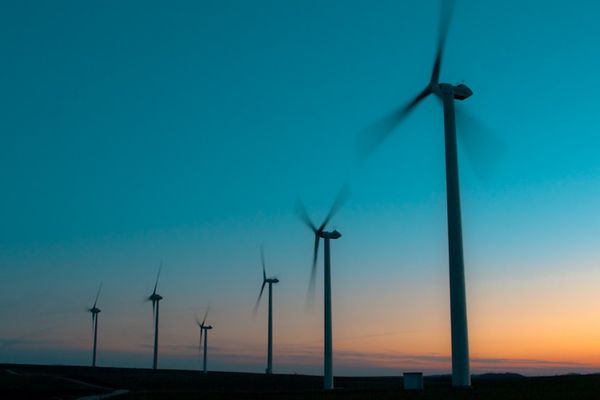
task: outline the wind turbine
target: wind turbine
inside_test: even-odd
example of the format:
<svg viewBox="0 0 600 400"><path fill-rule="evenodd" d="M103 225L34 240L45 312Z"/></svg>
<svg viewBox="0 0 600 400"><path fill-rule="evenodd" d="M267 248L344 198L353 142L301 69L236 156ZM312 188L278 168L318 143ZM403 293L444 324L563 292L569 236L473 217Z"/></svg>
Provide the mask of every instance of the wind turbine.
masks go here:
<svg viewBox="0 0 600 400"><path fill-rule="evenodd" d="M205 325L207 315L210 307L207 307L202 322L196 317L196 322L200 330L200 337L199 352L203 344L202 343L203 333L204 331L203 354L203 373L207 374L207 342L208 330L214 329L212 325Z"/></svg>
<svg viewBox="0 0 600 400"><path fill-rule="evenodd" d="M87 310L92 314L92 318L93 340L93 348L92 367L96 366L97 342L98 315L101 311L97 306L98 300L102 286L102 284L100 284L93 306Z"/></svg>
<svg viewBox="0 0 600 400"><path fill-rule="evenodd" d="M344 186L338 195L327 215L320 226L318 228L311 220L303 204L298 201L297 210L297 215L313 232L315 236L314 247L313 260L309 285L309 300L313 297L315 284L318 252L320 239L324 239L324 389L328 390L334 388L332 354L333 350L332 337L332 315L331 292L331 271L330 248L330 240L339 239L342 235L336 229L328 232L324 230L329 222L346 200L348 193L348 187Z"/></svg>
<svg viewBox="0 0 600 400"><path fill-rule="evenodd" d="M269 294L268 301L268 336L267 359L267 365L266 374L272 374L272 341L273 337L272 310L272 285L277 283L280 281L275 277L267 278L266 271L264 251L264 247L261 245L261 260L263 272L263 280L261 288L254 310L254 314L256 314L265 286L267 283L269 288L268 293Z"/></svg>
<svg viewBox="0 0 600 400"><path fill-rule="evenodd" d="M154 288L152 294L146 300L152 302L154 322L155 326L154 344L153 363L153 369L157 370L158 362L158 345L159 323L159 302L164 298L157 293L157 287L162 267L162 262L158 271L156 280Z"/></svg>
<svg viewBox="0 0 600 400"><path fill-rule="evenodd" d="M469 387L470 383L467 316L461 217L457 147L456 140L455 107L455 100L463 101L472 95L472 90L463 84L456 85L439 82L440 73L443 53L450 20L451 8L448 2L442 4L437 50L429 82L421 92L404 106L392 112L372 126L371 133L372 142L367 152L371 151L392 133L394 129L410 114L421 101L432 94L442 101L444 115L446 180L448 230L449 269L451 324L452 372L452 384L456 387Z"/></svg>

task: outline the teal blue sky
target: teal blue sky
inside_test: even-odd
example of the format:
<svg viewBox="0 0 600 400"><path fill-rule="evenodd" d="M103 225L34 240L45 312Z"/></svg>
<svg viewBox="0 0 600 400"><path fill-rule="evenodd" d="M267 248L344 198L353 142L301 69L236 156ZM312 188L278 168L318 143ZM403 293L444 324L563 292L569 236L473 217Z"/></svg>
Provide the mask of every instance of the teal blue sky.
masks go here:
<svg viewBox="0 0 600 400"><path fill-rule="evenodd" d="M391 373L411 364L403 361L391 366L376 356L385 349L413 357L446 357L449 351L445 197L442 112L436 101L429 98L365 164L355 162L359 133L377 119L416 94L427 83L435 50L439 9L438 1L256 1L4 2L0 7L0 187L0 362L88 363L89 317L84 311L103 281L100 361L105 365L150 365L151 310L141 299L150 293L160 260L164 261L162 280L165 367L196 367L194 315L210 303L214 322L215 368L261 371L263 367L264 314L252 319L252 307L260 286L259 246L264 241L270 270L282 280L276 291L276 350L286 371L319 372L318 346L322 331L320 310L305 314L304 303L309 274L312 236L293 215L295 200L301 196L316 220L322 218L341 184L350 182L353 195L333 223L344 235L333 247L336 342L360 353L361 360L339 354L338 370L344 373ZM597 369L600 365L600 329L596 347L584 347L586 323L578 322L567 336L581 347L528 353L518 347L536 340L553 345L554 336L517 334L522 318L553 314L556 322L576 308L584 321L599 317L590 306L600 300L588 285L599 282L600 176L598 120L600 4L593 1L464 1L457 1L441 75L442 82L466 82L475 94L459 106L478 118L495 137L494 163L471 160L459 149L472 352L482 359L536 359L530 369L496 364L528 373ZM496 344L492 327L513 331L507 343ZM422 365L425 371L448 371L448 362ZM302 358L291 350L305 346L318 349ZM249 355L237 358L229 354L243 348ZM419 338L429 338L432 348L423 347ZM551 328L550 316L539 323ZM493 368L484 363L476 371Z"/></svg>

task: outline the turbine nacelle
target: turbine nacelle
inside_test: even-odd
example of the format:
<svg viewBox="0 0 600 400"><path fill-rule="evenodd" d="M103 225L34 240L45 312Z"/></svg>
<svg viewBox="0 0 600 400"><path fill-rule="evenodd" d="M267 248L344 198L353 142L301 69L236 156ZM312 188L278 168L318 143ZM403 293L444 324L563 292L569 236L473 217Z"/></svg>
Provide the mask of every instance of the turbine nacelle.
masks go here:
<svg viewBox="0 0 600 400"><path fill-rule="evenodd" d="M159 301L163 299L163 297L156 293L153 293L152 295L148 297L148 300L154 302L155 302Z"/></svg>
<svg viewBox="0 0 600 400"><path fill-rule="evenodd" d="M459 85L453 87L454 98L458 100L463 100L469 97L473 94L472 90L467 86L463 84L459 84Z"/></svg>
<svg viewBox="0 0 600 400"><path fill-rule="evenodd" d="M473 94L472 90L464 84L455 85L443 83L438 85L439 87L439 91L434 93L438 96L442 94L448 95L452 95L454 99L461 101L469 97Z"/></svg>
<svg viewBox="0 0 600 400"><path fill-rule="evenodd" d="M97 314L101 312L102 311L98 308L94 306L94 307L88 309L88 311L92 313L93 314Z"/></svg>
<svg viewBox="0 0 600 400"><path fill-rule="evenodd" d="M338 239L342 236L341 233L336 230L334 230L330 232L322 231L318 233L321 238L328 239Z"/></svg>

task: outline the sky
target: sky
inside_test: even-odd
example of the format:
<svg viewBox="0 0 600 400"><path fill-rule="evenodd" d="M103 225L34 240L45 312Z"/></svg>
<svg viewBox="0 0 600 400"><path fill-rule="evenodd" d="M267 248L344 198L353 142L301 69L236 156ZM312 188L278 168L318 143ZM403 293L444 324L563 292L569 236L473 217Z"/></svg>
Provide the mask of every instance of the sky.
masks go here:
<svg viewBox="0 0 600 400"><path fill-rule="evenodd" d="M332 244L334 372L340 375L397 375L409 370L433 374L450 372L450 330L442 109L434 99L427 99L365 163L356 162L360 132L419 92L428 81L435 51L440 4L435 0L219 1L145 1L122 2L38 1L3 2L0 6L0 187L0 362L88 365L91 361L91 318L87 311L101 282L98 351L99 366L151 367L152 310L144 298L150 295L161 261L160 367L200 369L195 314L202 315L210 303L209 370L263 372L266 365L266 297L254 318L252 310L261 285L260 246L264 242L268 273L281 279L274 289L274 371L322 374L322 258L314 310L305 310L313 235L294 215L294 203L301 197L316 223L322 220L343 182L350 182L352 196L331 223L344 235ZM471 362L473 373L512 371L535 376L600 370L600 213L600 172L597 97L600 88L599 3L591 0L461 1L456 2L440 80L468 84L475 94L455 106L480 122L458 121L459 146L465 138L489 138L474 154L460 146L459 155Z"/></svg>

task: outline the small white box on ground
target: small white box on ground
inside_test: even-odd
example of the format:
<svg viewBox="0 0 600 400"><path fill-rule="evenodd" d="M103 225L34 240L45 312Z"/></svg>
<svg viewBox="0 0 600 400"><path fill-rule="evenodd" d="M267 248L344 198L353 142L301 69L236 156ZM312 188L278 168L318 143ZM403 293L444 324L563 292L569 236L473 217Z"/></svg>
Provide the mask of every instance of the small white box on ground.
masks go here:
<svg viewBox="0 0 600 400"><path fill-rule="evenodd" d="M408 372L403 374L403 381L405 390L423 390L423 372Z"/></svg>

